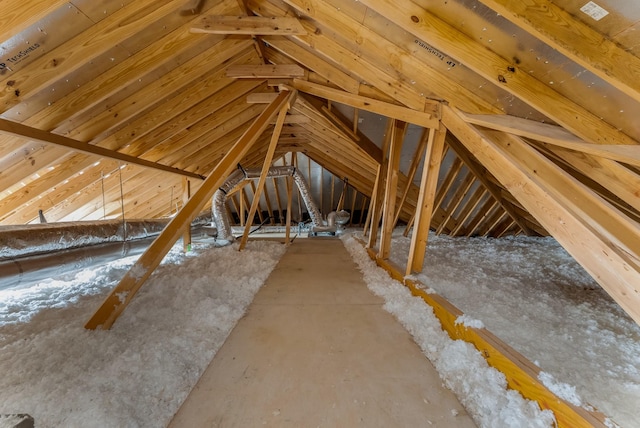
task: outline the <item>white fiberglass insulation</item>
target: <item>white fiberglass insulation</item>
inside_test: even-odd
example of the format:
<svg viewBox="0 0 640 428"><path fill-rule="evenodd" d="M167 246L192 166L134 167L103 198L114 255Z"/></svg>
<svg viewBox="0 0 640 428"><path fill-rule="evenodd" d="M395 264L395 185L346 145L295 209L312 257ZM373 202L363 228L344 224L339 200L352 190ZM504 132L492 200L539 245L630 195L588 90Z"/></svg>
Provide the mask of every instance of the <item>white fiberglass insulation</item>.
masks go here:
<svg viewBox="0 0 640 428"><path fill-rule="evenodd" d="M236 245L220 248L197 248L185 256L176 246L169 254L109 331L88 331L82 327L137 257L132 257L55 281L47 281L28 289L0 291L0 415L26 413L34 417L36 427L161 427L166 426L264 282L285 250L283 245L272 242L250 242L244 251L238 253Z"/></svg>
<svg viewBox="0 0 640 428"><path fill-rule="evenodd" d="M0 290L0 415L26 413L34 417L37 427L165 427L284 252L284 246L278 243L251 241L245 251L237 252L237 245L212 249L203 244L194 245L194 251L184 256L176 247L141 290L110 331L87 331L82 326L134 261L134 257L19 290ZM542 367L544 380L569 398L596 406L624 428L640 427L635 416L640 405L640 330L552 239L511 238L498 240L430 237L424 273L417 277L466 312L459 321L467 325L483 325ZM551 425L549 415L505 387L504 377L488 366L471 345L449 340L434 321L433 313L372 263L356 242L345 236L344 242L365 273L365 279L374 292L386 297L385 308L396 315L412 335L480 426L534 427ZM403 266L410 240L395 233L391 259Z"/></svg>

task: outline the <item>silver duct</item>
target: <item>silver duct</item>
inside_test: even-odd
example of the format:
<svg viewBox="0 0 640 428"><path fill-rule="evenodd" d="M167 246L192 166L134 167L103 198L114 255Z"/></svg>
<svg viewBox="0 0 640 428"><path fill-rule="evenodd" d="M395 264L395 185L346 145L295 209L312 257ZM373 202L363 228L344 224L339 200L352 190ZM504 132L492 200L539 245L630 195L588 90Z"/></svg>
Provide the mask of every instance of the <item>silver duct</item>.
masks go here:
<svg viewBox="0 0 640 428"><path fill-rule="evenodd" d="M217 227L217 240L222 243L229 243L234 239L228 217L225 208L227 194L237 185L244 180L251 179L256 179L260 177L262 171L258 168L243 170L238 169L232 173L228 179L215 193L212 199L213 226ZM271 178L292 176L299 190L312 222L312 226L322 226L323 224L321 213L313 201L310 194L308 186L301 173L294 166L279 166L268 169L267 176Z"/></svg>

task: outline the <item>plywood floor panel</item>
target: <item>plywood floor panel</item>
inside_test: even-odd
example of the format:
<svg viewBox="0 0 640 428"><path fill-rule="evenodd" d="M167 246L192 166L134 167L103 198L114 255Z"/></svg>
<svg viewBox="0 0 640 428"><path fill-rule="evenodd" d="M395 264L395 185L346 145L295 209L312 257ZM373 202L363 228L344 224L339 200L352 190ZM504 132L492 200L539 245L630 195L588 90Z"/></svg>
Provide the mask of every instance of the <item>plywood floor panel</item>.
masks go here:
<svg viewBox="0 0 640 428"><path fill-rule="evenodd" d="M401 325L381 307L383 302L368 290L356 266L339 240L301 239L294 242L257 295L244 318L240 320L172 421L170 427L246 427L267 426L290 427L371 427L411 426L468 427L476 426L452 393L443 387L436 371Z"/></svg>

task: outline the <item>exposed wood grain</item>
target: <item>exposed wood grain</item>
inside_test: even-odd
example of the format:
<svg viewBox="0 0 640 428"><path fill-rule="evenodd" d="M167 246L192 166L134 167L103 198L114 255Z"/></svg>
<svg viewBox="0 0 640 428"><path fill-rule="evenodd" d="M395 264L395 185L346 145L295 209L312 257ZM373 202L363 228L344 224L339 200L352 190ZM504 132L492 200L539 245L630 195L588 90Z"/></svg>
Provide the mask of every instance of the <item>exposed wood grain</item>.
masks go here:
<svg viewBox="0 0 640 428"><path fill-rule="evenodd" d="M287 78L304 77L305 73L303 68L295 64L277 64L275 65L235 65L227 68L226 76L233 78L262 78L266 79L279 78Z"/></svg>
<svg viewBox="0 0 640 428"><path fill-rule="evenodd" d="M271 17L249 16L221 16L211 15L200 18L189 30L193 33L219 34L258 35L299 35L306 34L306 31L297 19L290 17Z"/></svg>
<svg viewBox="0 0 640 428"><path fill-rule="evenodd" d="M204 177L199 175L135 157L100 147L91 145L62 136L26 126L18 123L0 119L0 132L10 134L19 137L64 147L75 151L117 160L150 168L160 170L194 178L203 179Z"/></svg>
<svg viewBox="0 0 640 428"><path fill-rule="evenodd" d="M140 257L105 300L101 306L86 324L84 328L93 329L99 328L109 329L131 300L135 294L158 265L193 218L210 198L214 192L223 182L239 161L267 127L270 120L282 107L288 103L291 93L283 91L278 99L268 106L219 163L218 167L209 175L200 188L170 222L158 237Z"/></svg>
<svg viewBox="0 0 640 428"><path fill-rule="evenodd" d="M388 117L430 128L438 127L438 118L429 113L422 111L418 111L395 105L373 99L349 93L313 83L297 79L294 79L293 86L300 91L307 93L364 110L373 112ZM425 100L425 104L431 103Z"/></svg>
<svg viewBox="0 0 640 428"><path fill-rule="evenodd" d="M508 134L482 133L468 124L450 108L446 108L443 119L448 127L465 146L524 206L602 286L636 322L640 322L640 252L638 247L640 227L626 218L575 180L570 177L525 143Z"/></svg>
<svg viewBox="0 0 640 428"><path fill-rule="evenodd" d="M636 100L640 102L640 59L613 41L609 39L561 7L548 0L530 0L526 2L515 2L507 0L479 0L518 26L546 43L580 65Z"/></svg>
<svg viewBox="0 0 640 428"><path fill-rule="evenodd" d="M464 64L491 82L499 82L501 87L530 105L546 116L550 117L576 135L591 143L598 144L639 144L631 138L572 100L566 97L494 52L418 5L410 1L399 3L388 0L360 0L366 5L407 31L436 48L459 60L464 60ZM508 72L513 68L516 72Z"/></svg>
<svg viewBox="0 0 640 428"><path fill-rule="evenodd" d="M432 215L437 205L434 204L435 200L437 182L442 159L447 128L442 127L439 129L431 129L429 133L428 141L424 158L424 163L416 214L416 224L412 235L406 269L406 274L409 275L414 272L421 272L423 267Z"/></svg>

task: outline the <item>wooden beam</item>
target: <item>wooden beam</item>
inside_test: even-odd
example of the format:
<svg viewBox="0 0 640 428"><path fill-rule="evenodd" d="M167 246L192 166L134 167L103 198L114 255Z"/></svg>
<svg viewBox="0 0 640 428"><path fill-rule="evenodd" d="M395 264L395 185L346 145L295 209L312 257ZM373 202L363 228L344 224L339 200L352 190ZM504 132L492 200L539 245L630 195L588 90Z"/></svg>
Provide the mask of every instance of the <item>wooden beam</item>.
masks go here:
<svg viewBox="0 0 640 428"><path fill-rule="evenodd" d="M291 17L272 17L250 16L204 16L190 28L190 33L217 34L252 35L306 35L306 31L298 19Z"/></svg>
<svg viewBox="0 0 640 428"><path fill-rule="evenodd" d="M371 213L370 232L368 244L368 248L374 248L376 244L380 221L382 217L382 212L384 199L384 195L387 172L389 168L389 149L391 145L394 132L394 127L395 119L388 118L383 142L382 153L383 158L376 179L377 185L375 189L375 199L372 195L372 206L370 209Z"/></svg>
<svg viewBox="0 0 640 428"><path fill-rule="evenodd" d="M521 136L560 147L636 166L640 166L640 145L593 144L588 143L561 127L507 115L473 115L457 111L468 123Z"/></svg>
<svg viewBox="0 0 640 428"><path fill-rule="evenodd" d="M2 6L3 12L0 18L0 40L6 41L13 36L20 33L28 27L60 7L67 4L68 0L36 0L25 3L23 0L2 0Z"/></svg>
<svg viewBox="0 0 640 428"><path fill-rule="evenodd" d="M431 129L429 135L429 139L426 150L416 214L416 224L412 236L406 270L408 276L414 272L421 272L422 270L426 249L432 214L435 208L434 204L437 184L446 134L446 129L443 126L439 129Z"/></svg>
<svg viewBox="0 0 640 428"><path fill-rule="evenodd" d="M503 209L508 212L511 217L523 231L528 236L532 235L531 229L514 210L509 201L502 197L500 188L489 179L490 172L482 165L481 165L474 159L460 142L453 138L451 138L448 143L456 153L456 154L473 173L475 176L489 192L494 199L502 205Z"/></svg>
<svg viewBox="0 0 640 428"><path fill-rule="evenodd" d="M508 0L479 0L483 3L510 21L589 71L636 100L640 102L640 88L637 84L640 80L640 58L605 36L561 7L548 0L533 0L526 2L516 2Z"/></svg>
<svg viewBox="0 0 640 428"><path fill-rule="evenodd" d="M278 114L276 123L267 152L264 160L262 169L254 194L252 203L249 211L249 215L247 223L245 226L244 232L239 245L239 251L241 251L245 248L250 230L253 222L253 218L258 207L261 195L264 189L268 171L270 169L277 144L284 122L285 117L290 107L290 104L283 106Z"/></svg>
<svg viewBox="0 0 640 428"><path fill-rule="evenodd" d="M356 133L357 139L351 138L352 134L344 132L336 128L336 126L326 115L322 108L321 101L313 97L305 96L300 96L301 101L298 105L302 108L307 108L316 115L320 117L319 122L329 127L329 130L334 130L341 137L354 144L361 149L365 153L371 157L375 162L380 163L382 158L382 152L380 148L361 132ZM338 110L334 109L332 112L333 116L344 124L347 120Z"/></svg>
<svg viewBox="0 0 640 428"><path fill-rule="evenodd" d="M457 225L450 233L451 236L456 236L458 232L462 229L465 222L466 222L477 207L482 199L488 191L485 186L478 186L463 208L457 220Z"/></svg>
<svg viewBox="0 0 640 428"><path fill-rule="evenodd" d="M319 55L307 49L290 39L285 37L266 37L264 40L269 46L285 55L292 60L323 77L323 78L350 93L358 93L360 85L358 81L340 69L329 63Z"/></svg>
<svg viewBox="0 0 640 428"><path fill-rule="evenodd" d="M458 185L453 196L452 197L444 210L446 214L445 218L441 221L440 225L436 229L436 234L440 234L445 229L447 224L464 199L467 195L471 187L476 180L474 174L470 171L468 171L462 183Z"/></svg>
<svg viewBox="0 0 640 428"><path fill-rule="evenodd" d="M404 139L407 128L407 123L393 120L392 132L387 171L383 208L383 220L378 256L382 259L388 259L390 254L391 241L396 211L396 203L401 152Z"/></svg>
<svg viewBox="0 0 640 428"><path fill-rule="evenodd" d="M252 65L235 65L227 67L226 76L232 78L265 78L269 79L274 78L287 78L304 77L305 71L303 68L295 64L288 64Z"/></svg>
<svg viewBox="0 0 640 428"><path fill-rule="evenodd" d="M9 76L0 76L0 82L4 85L5 80L13 80L12 88L19 91L18 97L13 89L0 91L0 112L4 112L32 95L45 88L54 81L71 74L116 46L139 33L142 29L156 22L169 14L176 13L183 4L183 0L172 0L160 3L145 0L125 4L77 35L55 48L43 53L21 69ZM3 0L2 8L3 22L5 17L12 17L14 10L8 9ZM40 10L36 16L42 11L51 9L42 6L43 1L38 1ZM30 11L37 5L29 3ZM24 3L17 8L24 10ZM6 31L4 25L0 32Z"/></svg>
<svg viewBox="0 0 640 428"><path fill-rule="evenodd" d="M570 168L580 172L585 176L593 180L639 212L640 212L640 200L638 192L640 188L640 176L628 168L614 161L542 143L542 147L544 147L567 164Z"/></svg>
<svg viewBox="0 0 640 428"><path fill-rule="evenodd" d="M183 206L186 204L191 196L191 182L185 177L182 182ZM185 228L183 239L183 248L184 252L191 251L192 238L190 225Z"/></svg>
<svg viewBox="0 0 640 428"><path fill-rule="evenodd" d="M292 199L293 195L292 191L293 183L293 177L286 177L287 206L286 217L285 240L285 245L289 246L291 243L290 235L292 216L291 212L292 210Z"/></svg>
<svg viewBox="0 0 640 428"><path fill-rule="evenodd" d="M412 1L398 2L391 0L361 0L359 1L387 19L440 51L445 52L453 58L464 60L464 65L523 101L586 141L592 143L623 144L637 144L639 143L573 100L559 93L552 87L530 75L526 69L522 69L511 60L507 59L440 18L430 11Z"/></svg>
<svg viewBox="0 0 640 428"><path fill-rule="evenodd" d="M132 164L173 173L188 177L195 178L202 180L205 178L201 175L160 164L101 147L81 142L61 135L55 134L4 119L0 119L0 133L35 141L60 146L79 152L117 160Z"/></svg>
<svg viewBox="0 0 640 428"><path fill-rule="evenodd" d="M423 111L419 111L381 101L375 99L353 94L325 86L294 78L293 87L299 91L354 107L359 109L373 112L385 116L429 128L437 128L439 120L436 115ZM430 110L436 109L439 103L425 99L425 108L430 105Z"/></svg>
<svg viewBox="0 0 640 428"><path fill-rule="evenodd" d="M86 324L84 328L93 329L99 328L109 329L153 271L157 267L195 215L198 213L224 181L240 160L244 156L266 128L272 117L285 105L289 102L293 92L282 91L279 97L265 109L221 160L194 195L176 215L130 269Z"/></svg>
<svg viewBox="0 0 640 428"><path fill-rule="evenodd" d="M405 203L419 165L427 143L429 135L429 130L424 128L419 143L413 155L409 169L407 173L407 180L403 190L397 211L394 220L394 228L398 221Z"/></svg>
<svg viewBox="0 0 640 428"><path fill-rule="evenodd" d="M453 109L446 107L443 119L447 126L465 146L519 201L593 277L634 320L640 324L640 228L637 223L631 221L517 137L494 131L481 132L465 122Z"/></svg>

